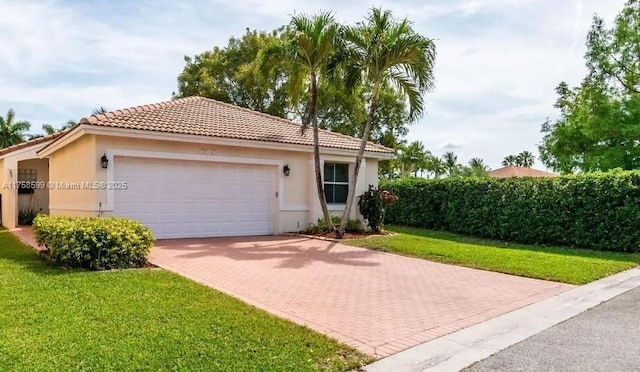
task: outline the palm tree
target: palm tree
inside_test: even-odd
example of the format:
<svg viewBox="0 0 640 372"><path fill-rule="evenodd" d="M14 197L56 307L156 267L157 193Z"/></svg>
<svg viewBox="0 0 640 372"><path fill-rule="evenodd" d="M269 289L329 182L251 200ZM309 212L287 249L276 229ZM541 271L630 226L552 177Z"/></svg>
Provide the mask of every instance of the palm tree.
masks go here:
<svg viewBox="0 0 640 372"><path fill-rule="evenodd" d="M430 156L429 158L429 162L430 170L433 174L436 179L441 178L439 177L446 173L446 166L445 164L439 157L435 156Z"/></svg>
<svg viewBox="0 0 640 372"><path fill-rule="evenodd" d="M306 93L309 98L309 110L303 117L303 134L310 123L313 131L315 177L317 191L326 225L331 228L333 227L326 200L322 178L322 170L320 162L320 154L318 124L318 86L319 80L326 71L329 60L333 57L336 46L339 41L339 26L330 12L322 12L311 17L304 15L294 15L289 25L289 34L284 39L266 46L260 53L258 60L259 70L265 75L270 75L278 67L285 67L288 71L288 80L287 85L292 106L297 107L302 94Z"/></svg>
<svg viewBox="0 0 640 372"><path fill-rule="evenodd" d="M413 172L414 177L417 177L418 173L424 171L426 168L427 155L430 155L430 152L425 150L422 142L418 141L414 141L406 147L402 155L401 159L403 167L407 173Z"/></svg>
<svg viewBox="0 0 640 372"><path fill-rule="evenodd" d="M512 155L512 154L505 157L502 162L502 165L506 167L509 166L519 165L518 164L518 158L516 155Z"/></svg>
<svg viewBox="0 0 640 372"><path fill-rule="evenodd" d="M102 106L99 107L93 110L91 115L94 115L103 114L109 111L104 107Z"/></svg>
<svg viewBox="0 0 640 372"><path fill-rule="evenodd" d="M456 156L454 152L447 152L443 155L442 160L443 162L448 175L450 176L454 173L455 173L458 163L457 154Z"/></svg>
<svg viewBox="0 0 640 372"><path fill-rule="evenodd" d="M345 84L351 86L362 80L372 87L369 102L369 110L356 160L349 181L348 195L340 225L336 234L339 239L343 236L355 195L358 175L376 111L378 107L381 89L388 86L396 89L409 100L409 119L413 121L421 115L424 109L422 95L432 89L434 81L433 70L435 58L435 46L433 41L415 32L407 19L399 20L395 19L390 11L372 8L365 22L352 27L345 27L343 34L348 47L345 52L343 61L348 72Z"/></svg>
<svg viewBox="0 0 640 372"><path fill-rule="evenodd" d="M479 158L473 158L469 161L469 165L472 175L474 176L481 177L486 175L489 170L489 167L485 164L483 159Z"/></svg>
<svg viewBox="0 0 640 372"><path fill-rule="evenodd" d="M59 131L53 125L45 123L46 124L42 124L42 128L45 134L46 135L50 135L54 134Z"/></svg>
<svg viewBox="0 0 640 372"><path fill-rule="evenodd" d="M469 161L469 165L472 169L473 168L487 169L488 167L484 162L484 160L476 157L477 158L473 158Z"/></svg>
<svg viewBox="0 0 640 372"><path fill-rule="evenodd" d="M528 168L532 167L535 162L535 157L531 152L527 151L522 151L521 153L517 155L519 165L524 167L528 167Z"/></svg>
<svg viewBox="0 0 640 372"><path fill-rule="evenodd" d="M54 126L50 124L44 123L46 124L42 124L42 130L44 131L44 135L52 135L58 132L66 130L71 128L78 124L76 122L72 120L68 120L65 124L60 127L59 129ZM39 135L32 135L31 138L35 138L40 137Z"/></svg>
<svg viewBox="0 0 640 372"><path fill-rule="evenodd" d="M15 121L15 112L11 109L9 109L5 117L0 116L0 148L3 148L17 144L25 141L26 131L30 129L31 124L26 121Z"/></svg>

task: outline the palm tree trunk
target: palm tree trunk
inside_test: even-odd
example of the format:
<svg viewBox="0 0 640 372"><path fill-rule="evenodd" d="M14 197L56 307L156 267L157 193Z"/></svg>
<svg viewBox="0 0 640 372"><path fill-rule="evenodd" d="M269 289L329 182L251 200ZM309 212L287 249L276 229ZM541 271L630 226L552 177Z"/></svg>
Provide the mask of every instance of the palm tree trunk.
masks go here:
<svg viewBox="0 0 640 372"><path fill-rule="evenodd" d="M352 205L355 198L356 186L360 168L364 153L367 144L375 113L377 109L379 97L379 83L376 83L372 92L371 103L360 146L355 162L353 171L349 180L348 193L345 207L339 228L336 232L336 236L339 240L344 236L345 230L351 210Z"/></svg>
<svg viewBox="0 0 640 372"><path fill-rule="evenodd" d="M319 135L317 115L317 78L315 73L311 73L310 77L311 101L311 111L310 115L312 123L314 146L314 161L315 177L318 196L323 214L323 217L328 228L333 229L333 224L328 209L324 189L322 177L322 170L320 160L320 156Z"/></svg>

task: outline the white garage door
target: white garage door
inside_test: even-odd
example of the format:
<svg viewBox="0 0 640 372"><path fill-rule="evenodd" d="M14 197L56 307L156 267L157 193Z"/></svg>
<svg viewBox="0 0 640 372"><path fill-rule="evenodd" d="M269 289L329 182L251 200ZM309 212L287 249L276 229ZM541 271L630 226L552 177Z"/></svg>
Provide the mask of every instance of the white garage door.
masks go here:
<svg viewBox="0 0 640 372"><path fill-rule="evenodd" d="M138 220L151 229L157 238L209 237L228 236L264 235L273 233L274 171L272 167L240 164L174 160L116 157L114 167L114 181L127 182L128 190L114 191L114 214Z"/></svg>

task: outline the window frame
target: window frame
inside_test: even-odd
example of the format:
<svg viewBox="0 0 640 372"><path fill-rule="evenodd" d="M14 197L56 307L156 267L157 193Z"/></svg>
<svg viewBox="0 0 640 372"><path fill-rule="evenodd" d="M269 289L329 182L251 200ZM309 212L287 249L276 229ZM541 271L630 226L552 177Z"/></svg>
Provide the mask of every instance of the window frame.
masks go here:
<svg viewBox="0 0 640 372"><path fill-rule="evenodd" d="M37 169L27 168L18 168L18 194L33 194L36 190L32 187L38 180L38 173Z"/></svg>
<svg viewBox="0 0 640 372"><path fill-rule="evenodd" d="M349 187L349 176L350 178L349 170L350 166L349 163L330 161L325 161L323 167L323 186L325 194L325 198L327 198L327 204L333 206L345 206L348 195ZM338 185L347 186L347 194L344 202L335 202L335 188L334 190L331 202L327 196L327 185ZM345 166L346 168L346 181L335 181L336 175L336 165ZM327 181L327 175L325 172L327 165L331 165L333 169L333 181Z"/></svg>

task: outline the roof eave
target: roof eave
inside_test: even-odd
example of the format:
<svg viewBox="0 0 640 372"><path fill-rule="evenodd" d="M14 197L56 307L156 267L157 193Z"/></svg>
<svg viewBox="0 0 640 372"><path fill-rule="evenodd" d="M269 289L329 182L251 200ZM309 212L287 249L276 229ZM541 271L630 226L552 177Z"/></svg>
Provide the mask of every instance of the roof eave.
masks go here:
<svg viewBox="0 0 640 372"><path fill-rule="evenodd" d="M177 140L183 142L192 142L206 144L217 144L233 146L245 146L277 150L282 150L302 152L313 152L313 146L275 142L228 138L186 134L182 134L125 128L108 127L82 123L71 131L60 137L39 151L37 155L42 158L48 156L69 144L85 134L106 135L122 137L129 137L145 139L162 140ZM321 153L356 156L357 150L321 146ZM394 158L396 154L392 153L370 151L365 151L365 158L373 158L381 160L389 160Z"/></svg>

